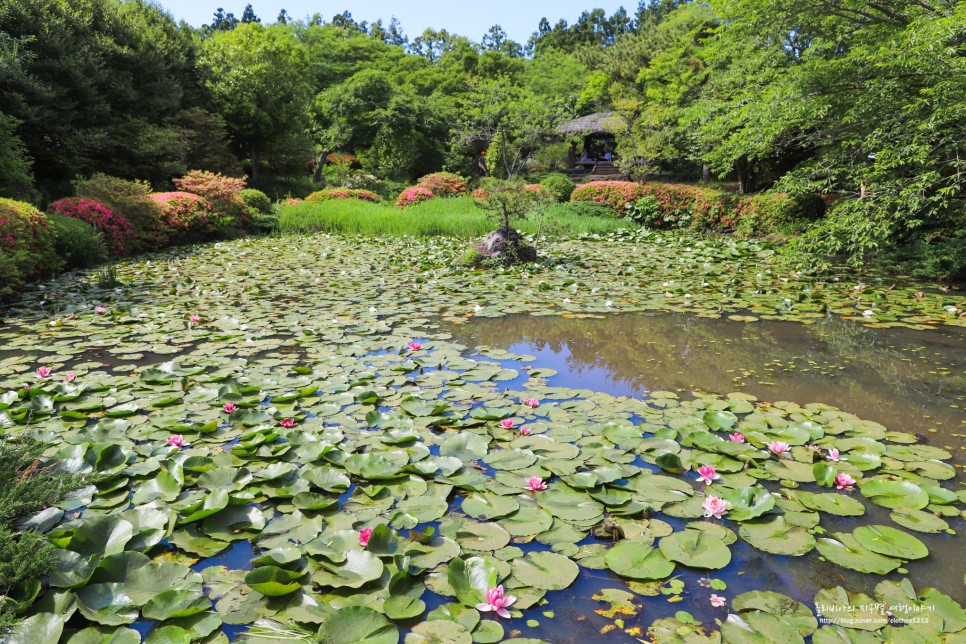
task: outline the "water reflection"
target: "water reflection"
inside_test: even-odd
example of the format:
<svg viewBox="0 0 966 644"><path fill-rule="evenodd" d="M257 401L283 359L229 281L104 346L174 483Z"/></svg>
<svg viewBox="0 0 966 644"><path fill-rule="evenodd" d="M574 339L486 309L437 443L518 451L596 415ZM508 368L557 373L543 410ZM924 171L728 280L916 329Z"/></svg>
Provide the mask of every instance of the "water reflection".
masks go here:
<svg viewBox="0 0 966 644"><path fill-rule="evenodd" d="M823 402L894 429L919 433L924 441L950 448L961 463L966 430L966 333L953 329L925 333L900 329L871 330L836 318L809 326L777 322L747 324L674 315L627 315L593 319L523 316L475 320L470 324L447 327L457 341L472 347L491 347L538 358L528 365L558 370L549 384L639 397L660 389L686 393L696 390L722 394L741 390L768 401ZM709 574L678 567L674 574L687 584L683 602L669 604L664 596L639 598L644 607L639 616L624 620L626 625L645 628L655 620L685 609L712 631L727 611L712 608L698 579L709 576L727 581L729 598L750 590L773 589L811 605L818 590L840 586L872 596L879 581L907 577L918 587L935 587L962 603L966 598L963 582L966 567L956 535L914 533L930 550L930 557L910 564L908 574L866 575L823 561L815 550L802 558L767 555L739 539L731 547L734 558L727 568ZM582 571L575 585L552 600L557 617L524 634L554 642L642 641L616 630L602 636L598 631L609 622L591 611L608 606L591 599L601 587L627 588L621 580L607 571ZM850 531L859 524L854 519L823 514L821 524L828 532ZM887 509L865 502L868 512L861 523L893 525ZM962 518L947 518L951 527L961 534L966 527ZM671 517L660 516L680 529L683 525Z"/></svg>
<svg viewBox="0 0 966 644"><path fill-rule="evenodd" d="M642 396L652 391L667 390L685 393L696 390L722 394L740 390L769 401L787 400L801 404L823 402L894 429L923 434L931 442L962 449L966 415L966 334L956 329L925 332L900 329L870 329L836 318L812 325L778 322L740 323L675 315L627 315L593 319L521 316L474 320L471 324L448 327L458 341L470 346L487 345L537 357L536 365L559 370L551 384L591 389L619 395Z"/></svg>

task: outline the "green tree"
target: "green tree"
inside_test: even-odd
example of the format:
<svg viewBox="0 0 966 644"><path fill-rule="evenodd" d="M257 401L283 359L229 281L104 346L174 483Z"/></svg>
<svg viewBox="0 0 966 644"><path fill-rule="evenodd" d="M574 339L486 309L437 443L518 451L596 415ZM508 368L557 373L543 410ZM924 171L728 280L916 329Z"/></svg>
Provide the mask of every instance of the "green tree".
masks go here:
<svg viewBox="0 0 966 644"><path fill-rule="evenodd" d="M0 197L29 201L36 199L36 194L31 173L32 162L25 147L15 131L20 122L0 112Z"/></svg>
<svg viewBox="0 0 966 644"><path fill-rule="evenodd" d="M165 181L179 165L178 130L171 120L195 99L194 44L191 33L178 25L171 16L155 5L141 0L120 3L116 0L8 0L0 5L0 43L6 43L4 60L0 67L0 91L4 112L22 123L17 132L33 161L37 186L48 195L65 195L72 177L101 169L117 175Z"/></svg>
<svg viewBox="0 0 966 644"><path fill-rule="evenodd" d="M215 111L222 116L235 140L250 156L253 181L258 179L263 150L280 141L305 131L305 119L310 87L307 77L308 56L303 46L286 26L264 26L259 23L246 23L230 31L219 32L203 41L199 61L203 82Z"/></svg>
<svg viewBox="0 0 966 644"><path fill-rule="evenodd" d="M314 112L319 144L325 148L351 150L359 155L365 167L380 175L398 179L411 178L439 168L443 157L448 130L448 111L443 104L431 98L419 96L409 88L398 85L386 71L365 70L319 94L316 99Z"/></svg>
<svg viewBox="0 0 966 644"><path fill-rule="evenodd" d="M531 153L553 136L554 129L565 113L562 102L551 102L536 96L526 89L503 80L482 80L473 84L471 92L464 97L454 132L455 138L454 145L488 147L487 164L489 172L495 176L512 179L523 170Z"/></svg>
<svg viewBox="0 0 966 644"><path fill-rule="evenodd" d="M783 162L777 187L795 192L817 191L836 194L840 198L825 224L811 231L808 239L819 251L848 253L856 262L887 248L928 235L951 236L966 227L966 162L960 149L966 136L966 4L949 0L896 0L887 4L870 0L819 0L807 3L755 2L748 0L716 0L711 3L722 23L707 54L714 71L699 100L689 109L685 123L700 130L708 145L707 159L719 173L742 170L742 164Z"/></svg>

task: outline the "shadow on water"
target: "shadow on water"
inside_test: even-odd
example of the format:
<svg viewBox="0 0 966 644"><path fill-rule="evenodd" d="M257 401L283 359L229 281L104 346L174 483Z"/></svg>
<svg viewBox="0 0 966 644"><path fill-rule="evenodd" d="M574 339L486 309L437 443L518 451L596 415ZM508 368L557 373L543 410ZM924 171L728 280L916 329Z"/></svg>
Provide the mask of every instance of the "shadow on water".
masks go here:
<svg viewBox="0 0 966 644"><path fill-rule="evenodd" d="M955 462L962 463L966 425L966 334L954 328L925 333L901 329L869 329L838 318L808 326L781 322L740 323L673 315L627 315L588 320L526 316L474 320L471 324L449 327L454 339L473 348L491 347L538 358L530 365L557 370L549 384L604 392L620 396L646 397L653 391L675 391L686 397L692 391L725 394L736 391L749 393L765 401L822 402L894 429L918 434L921 440L953 451ZM801 558L766 555L739 539L730 546L734 557L728 567L708 574L679 567L674 574L686 584L681 602L668 602L668 596L641 597L641 614L624 620L626 625L645 628L656 619L684 610L715 631L714 618L724 619L728 611L710 607L710 590L698 582L703 576L725 580L729 598L750 590L770 589L787 594L811 606L818 589L840 586L872 596L878 581L908 577L918 587L935 587L961 602L966 599L963 582L966 566L951 535L914 533L932 553L927 559L909 564L909 574L866 575L823 561L815 551ZM609 606L591 599L602 587L627 588L608 571L582 569L577 582L565 592L553 593L554 620L539 619L539 627L522 629L524 636L541 637L551 642L640 641L618 630L602 636L599 630L611 622L592 611ZM822 527L831 532L853 530L857 522L846 517L822 516ZM862 523L892 524L887 509L866 502L868 512ZM964 520L947 518L951 528L961 533L966 527ZM526 376L505 385L523 387ZM659 517L680 528L678 519ZM504 361L505 366L520 366L514 361Z"/></svg>

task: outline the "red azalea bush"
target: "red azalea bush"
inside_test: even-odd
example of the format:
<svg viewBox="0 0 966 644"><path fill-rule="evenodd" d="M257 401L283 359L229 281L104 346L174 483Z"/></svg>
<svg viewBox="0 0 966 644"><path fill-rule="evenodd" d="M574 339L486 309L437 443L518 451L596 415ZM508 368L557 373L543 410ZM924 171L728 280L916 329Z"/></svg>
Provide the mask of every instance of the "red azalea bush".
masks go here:
<svg viewBox="0 0 966 644"><path fill-rule="evenodd" d="M546 187L540 184L535 184L531 183L529 184L525 184L522 186L524 190L540 194L550 194Z"/></svg>
<svg viewBox="0 0 966 644"><path fill-rule="evenodd" d="M48 212L85 221L101 234L110 253L115 256L119 256L132 252L131 242L135 235L135 229L124 216L97 200L80 197L73 197L59 200L49 205Z"/></svg>
<svg viewBox="0 0 966 644"><path fill-rule="evenodd" d="M297 205L303 203L303 200L298 198L290 198L285 199L281 204L286 206Z"/></svg>
<svg viewBox="0 0 966 644"><path fill-rule="evenodd" d="M155 204L160 212L161 220L170 237L179 241L183 241L195 235L210 232L215 219L211 202L198 195L185 192L150 193L146 198Z"/></svg>
<svg viewBox="0 0 966 644"><path fill-rule="evenodd" d="M408 188L402 191L398 197L396 203L397 206L404 207L428 200L435 196L431 190L417 186Z"/></svg>
<svg viewBox="0 0 966 644"><path fill-rule="evenodd" d="M357 199L375 203L381 200L378 194L371 191L362 189L340 188L328 188L312 193L305 198L305 202L320 202L335 199Z"/></svg>
<svg viewBox="0 0 966 644"><path fill-rule="evenodd" d="M647 193L642 185L633 182L621 181L597 181L584 184L576 188L571 195L571 201L592 201L608 205L622 213L626 204L637 200Z"/></svg>
<svg viewBox="0 0 966 644"><path fill-rule="evenodd" d="M10 199L0 198L0 300L13 295L25 281L47 274L60 268L61 261L55 253L55 234L49 227L46 217L32 205Z"/></svg>
<svg viewBox="0 0 966 644"><path fill-rule="evenodd" d="M466 183L464 179L456 174L448 172L439 172L426 175L417 180L417 187L424 188L431 191L434 196L441 197L452 197L464 195L467 191Z"/></svg>
<svg viewBox="0 0 966 644"><path fill-rule="evenodd" d="M483 188L478 188L472 192L471 197L475 200L481 200L486 199L491 195L488 191Z"/></svg>
<svg viewBox="0 0 966 644"><path fill-rule="evenodd" d="M697 228L733 228L736 220L733 210L734 195L718 190L682 184L648 183L642 186L646 194L652 196L656 201L664 219L656 221L657 225L664 225Z"/></svg>

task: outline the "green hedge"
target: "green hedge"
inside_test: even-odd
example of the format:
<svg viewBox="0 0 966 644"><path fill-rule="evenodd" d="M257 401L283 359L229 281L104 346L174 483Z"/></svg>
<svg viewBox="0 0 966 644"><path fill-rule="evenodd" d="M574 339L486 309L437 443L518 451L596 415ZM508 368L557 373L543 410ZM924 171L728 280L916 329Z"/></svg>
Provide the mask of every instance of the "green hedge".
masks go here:
<svg viewBox="0 0 966 644"><path fill-rule="evenodd" d="M89 224L81 220L55 214L48 214L47 218L55 237L55 251L64 261L64 265L66 269L90 267L106 261L108 252L101 235Z"/></svg>

